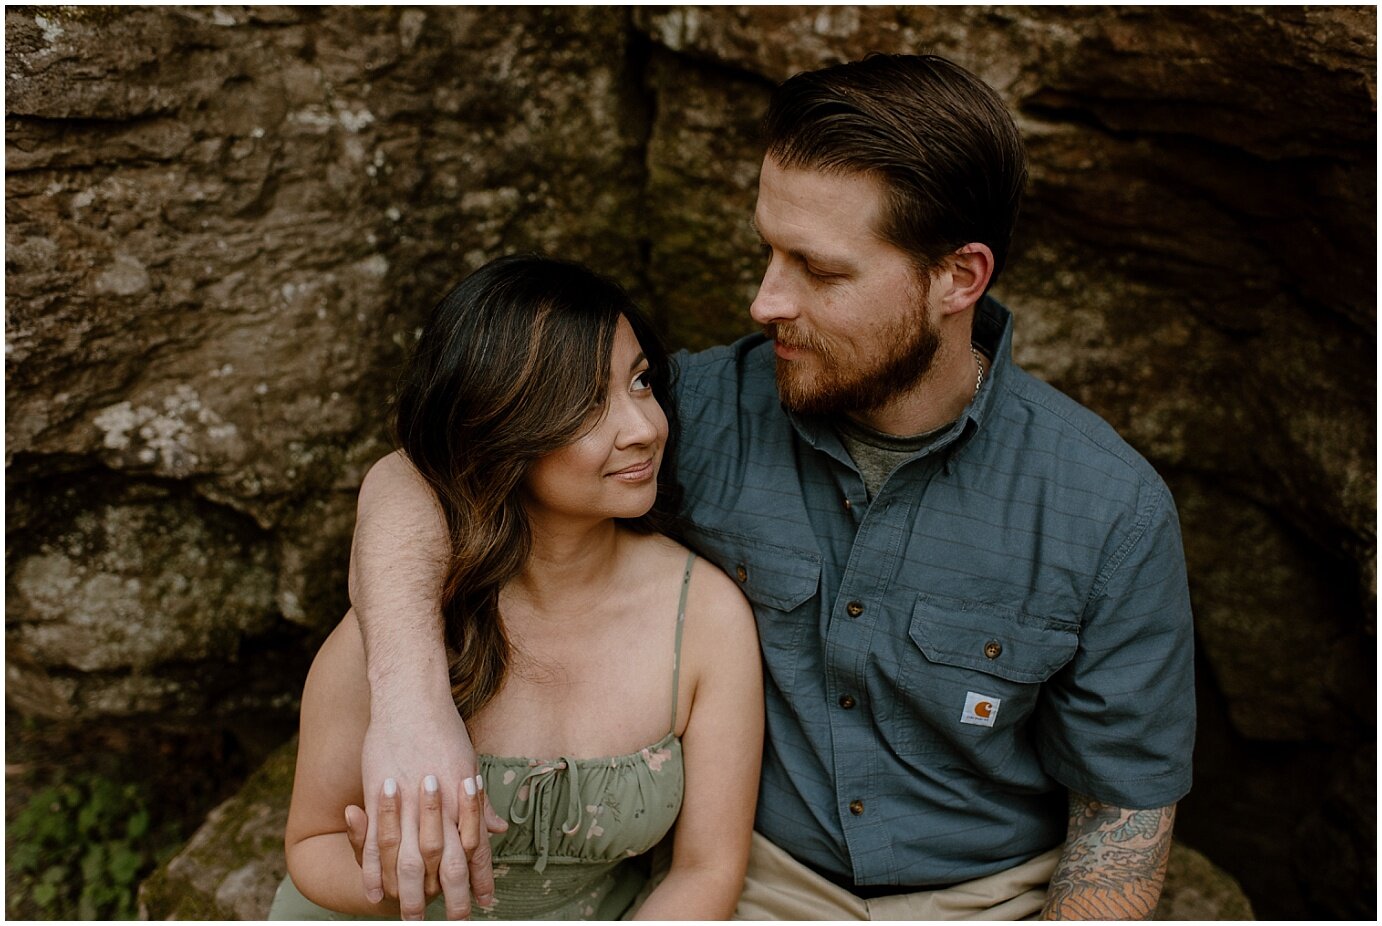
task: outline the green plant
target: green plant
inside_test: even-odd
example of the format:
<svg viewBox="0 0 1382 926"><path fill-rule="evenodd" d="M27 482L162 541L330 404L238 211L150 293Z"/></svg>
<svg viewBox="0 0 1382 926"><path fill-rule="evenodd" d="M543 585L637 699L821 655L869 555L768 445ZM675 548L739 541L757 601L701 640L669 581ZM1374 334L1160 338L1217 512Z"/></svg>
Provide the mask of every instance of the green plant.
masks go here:
<svg viewBox="0 0 1382 926"><path fill-rule="evenodd" d="M178 834L173 824L154 828L142 793L138 785L118 783L98 774L83 773L59 780L35 793L8 825L9 912L14 916L37 915L52 919L132 919L135 915L136 890L141 879L176 848Z"/></svg>

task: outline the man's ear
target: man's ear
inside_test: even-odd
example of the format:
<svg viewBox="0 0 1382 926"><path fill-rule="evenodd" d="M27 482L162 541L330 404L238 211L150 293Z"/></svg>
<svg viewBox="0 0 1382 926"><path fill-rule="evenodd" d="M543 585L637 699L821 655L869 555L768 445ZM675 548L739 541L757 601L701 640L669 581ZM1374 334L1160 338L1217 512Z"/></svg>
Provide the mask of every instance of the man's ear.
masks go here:
<svg viewBox="0 0 1382 926"><path fill-rule="evenodd" d="M967 310L977 303L984 293L992 276L995 263L991 249L982 243L972 242L961 247L947 257L942 277L945 287L939 295L941 310L945 315Z"/></svg>

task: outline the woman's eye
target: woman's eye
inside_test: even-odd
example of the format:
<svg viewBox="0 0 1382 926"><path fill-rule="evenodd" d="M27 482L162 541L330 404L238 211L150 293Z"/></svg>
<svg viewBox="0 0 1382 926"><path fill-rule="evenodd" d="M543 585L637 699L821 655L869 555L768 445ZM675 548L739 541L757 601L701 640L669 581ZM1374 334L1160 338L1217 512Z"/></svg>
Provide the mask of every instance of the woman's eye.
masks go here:
<svg viewBox="0 0 1382 926"><path fill-rule="evenodd" d="M633 384L634 389L640 391L652 389L651 370L646 368L634 377Z"/></svg>

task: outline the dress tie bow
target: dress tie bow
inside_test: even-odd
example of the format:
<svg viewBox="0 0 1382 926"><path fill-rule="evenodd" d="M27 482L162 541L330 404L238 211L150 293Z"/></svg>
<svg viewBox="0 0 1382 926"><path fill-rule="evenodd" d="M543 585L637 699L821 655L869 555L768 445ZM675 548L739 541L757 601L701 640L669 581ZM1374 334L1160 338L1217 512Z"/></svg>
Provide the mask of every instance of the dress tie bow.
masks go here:
<svg viewBox="0 0 1382 926"><path fill-rule="evenodd" d="M539 764L531 768L522 780L511 801L508 815L511 822L522 825L532 818L538 858L533 870L539 873L544 872L549 855L553 804L556 799L554 791L563 771L568 779L566 819L561 828L563 835L572 836L580 829L580 795L578 767L573 760L562 758L555 762Z"/></svg>

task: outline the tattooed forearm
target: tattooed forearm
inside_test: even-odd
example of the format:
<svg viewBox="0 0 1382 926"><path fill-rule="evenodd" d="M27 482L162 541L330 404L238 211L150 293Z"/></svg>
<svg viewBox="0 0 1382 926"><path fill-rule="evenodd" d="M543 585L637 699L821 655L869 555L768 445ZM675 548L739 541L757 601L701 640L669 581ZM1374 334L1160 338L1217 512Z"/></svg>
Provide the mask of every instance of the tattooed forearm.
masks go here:
<svg viewBox="0 0 1382 926"><path fill-rule="evenodd" d="M1176 805L1148 810L1129 810L1108 805L1071 792L1068 840L1051 880L1042 919L1150 919L1154 914L1165 876Z"/></svg>

